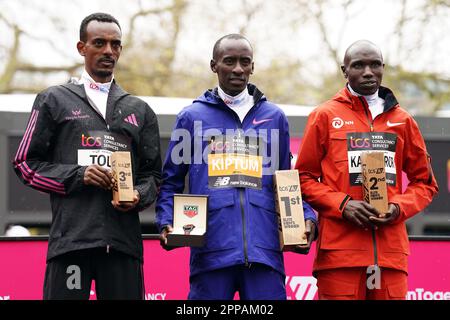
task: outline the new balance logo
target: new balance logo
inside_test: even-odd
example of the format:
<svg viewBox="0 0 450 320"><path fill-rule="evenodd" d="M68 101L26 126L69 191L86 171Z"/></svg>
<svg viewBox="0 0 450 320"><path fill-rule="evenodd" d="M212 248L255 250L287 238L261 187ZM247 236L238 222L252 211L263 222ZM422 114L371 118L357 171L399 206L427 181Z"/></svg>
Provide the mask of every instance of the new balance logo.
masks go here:
<svg viewBox="0 0 450 320"><path fill-rule="evenodd" d="M218 177L215 183L214 182L214 187L225 186L227 186L228 185L230 181L230 177Z"/></svg>
<svg viewBox="0 0 450 320"><path fill-rule="evenodd" d="M291 297L291 301L294 297L296 300L313 300L318 290L317 286L317 282L316 278L308 276L291 276L293 277L286 276L286 287L290 288L293 294L293 297Z"/></svg>
<svg viewBox="0 0 450 320"><path fill-rule="evenodd" d="M137 127L139 126L136 118L134 113L130 115L124 119L124 121L133 125Z"/></svg>

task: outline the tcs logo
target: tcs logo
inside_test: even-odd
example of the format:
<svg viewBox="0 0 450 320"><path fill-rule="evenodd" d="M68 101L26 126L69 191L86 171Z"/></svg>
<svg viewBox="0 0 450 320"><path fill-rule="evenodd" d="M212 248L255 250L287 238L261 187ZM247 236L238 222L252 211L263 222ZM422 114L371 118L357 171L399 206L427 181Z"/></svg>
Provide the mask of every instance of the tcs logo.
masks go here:
<svg viewBox="0 0 450 320"><path fill-rule="evenodd" d="M229 141L219 141L215 142L216 141L212 142L210 146L212 152L213 151L222 151L222 152L230 149L231 145L231 142Z"/></svg>
<svg viewBox="0 0 450 320"><path fill-rule="evenodd" d="M315 297L318 290L317 285L317 279L311 276L286 276L286 287L289 298L289 288L292 293L291 296L291 300L313 300Z"/></svg>
<svg viewBox="0 0 450 320"><path fill-rule="evenodd" d="M102 138L100 137L84 136L86 135L82 134L81 139L81 145L84 147L101 147L102 143Z"/></svg>
<svg viewBox="0 0 450 320"><path fill-rule="evenodd" d="M352 149L363 148L371 148L370 138L358 138L350 137L350 145Z"/></svg>

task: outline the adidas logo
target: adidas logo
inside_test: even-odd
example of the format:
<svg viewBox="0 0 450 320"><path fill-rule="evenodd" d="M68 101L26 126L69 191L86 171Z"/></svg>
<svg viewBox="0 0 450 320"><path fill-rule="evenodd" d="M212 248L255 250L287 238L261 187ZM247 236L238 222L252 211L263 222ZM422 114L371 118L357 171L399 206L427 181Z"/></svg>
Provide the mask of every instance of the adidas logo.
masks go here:
<svg viewBox="0 0 450 320"><path fill-rule="evenodd" d="M125 118L124 121L133 125L137 127L139 126L136 118L134 113L130 115Z"/></svg>

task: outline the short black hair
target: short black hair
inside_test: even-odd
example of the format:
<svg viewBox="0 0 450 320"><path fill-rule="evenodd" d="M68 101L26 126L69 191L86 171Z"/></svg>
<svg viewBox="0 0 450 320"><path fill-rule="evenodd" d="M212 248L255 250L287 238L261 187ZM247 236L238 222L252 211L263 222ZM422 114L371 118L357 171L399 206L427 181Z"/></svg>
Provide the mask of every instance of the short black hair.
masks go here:
<svg viewBox="0 0 450 320"><path fill-rule="evenodd" d="M87 27L90 21L95 21L113 23L115 23L119 28L121 30L120 24L119 23L116 18L115 19L112 15L105 13L98 12L96 13L90 14L89 16L85 17L81 23L80 28L79 37L80 35L80 41L86 42L87 40Z"/></svg>
<svg viewBox="0 0 450 320"><path fill-rule="evenodd" d="M355 49L362 47L371 47L378 52L381 58L382 63L384 61L383 56L380 48L374 43L368 40L358 40L354 42L346 49L344 56L343 65L343 66L347 66L349 62L351 55Z"/></svg>
<svg viewBox="0 0 450 320"><path fill-rule="evenodd" d="M220 47L221 42L225 39L244 40L248 42L252 50L253 50L253 48L249 40L245 37L240 34L229 34L227 35L226 35L217 40L213 48L213 59L215 60L217 57L219 53Z"/></svg>

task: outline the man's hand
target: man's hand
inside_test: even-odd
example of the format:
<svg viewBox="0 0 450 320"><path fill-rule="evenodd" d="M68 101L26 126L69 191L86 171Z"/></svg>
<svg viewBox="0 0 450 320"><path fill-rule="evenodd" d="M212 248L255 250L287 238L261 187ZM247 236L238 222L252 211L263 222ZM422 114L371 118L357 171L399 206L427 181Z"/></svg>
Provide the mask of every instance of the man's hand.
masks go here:
<svg viewBox="0 0 450 320"><path fill-rule="evenodd" d="M108 190L112 189L114 185L114 181L111 170L106 169L98 165L89 165L86 169L84 173L84 177L83 181L85 185L90 185L94 186Z"/></svg>
<svg viewBox="0 0 450 320"><path fill-rule="evenodd" d="M122 212L126 212L136 207L140 200L140 195L138 191L136 190L134 190L134 197L132 202L120 202L112 200L111 202L114 208Z"/></svg>
<svg viewBox="0 0 450 320"><path fill-rule="evenodd" d="M168 234L173 232L173 229L171 225L167 225L161 232L160 235L160 245L166 250L170 250L174 248L172 247L167 246L167 236Z"/></svg>
<svg viewBox="0 0 450 320"><path fill-rule="evenodd" d="M369 204L363 201L357 200L350 200L347 204L343 212L343 217L347 220L360 227L364 229L373 228L377 229L376 224L369 218L376 218L379 216L379 212L375 208Z"/></svg>
<svg viewBox="0 0 450 320"><path fill-rule="evenodd" d="M316 232L316 227L315 223L311 220L305 220L305 235L307 238L307 243L302 245L296 245L293 251L297 253L304 254L308 254L312 243L314 240Z"/></svg>
<svg viewBox="0 0 450 320"><path fill-rule="evenodd" d="M390 224L398 218L400 214L399 210L396 204L390 203L388 208L388 212L386 214L383 218L373 217L369 217L370 221L379 226Z"/></svg>

